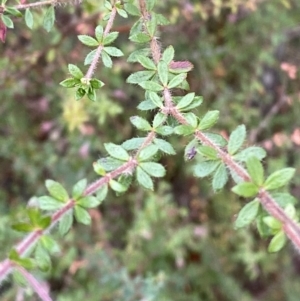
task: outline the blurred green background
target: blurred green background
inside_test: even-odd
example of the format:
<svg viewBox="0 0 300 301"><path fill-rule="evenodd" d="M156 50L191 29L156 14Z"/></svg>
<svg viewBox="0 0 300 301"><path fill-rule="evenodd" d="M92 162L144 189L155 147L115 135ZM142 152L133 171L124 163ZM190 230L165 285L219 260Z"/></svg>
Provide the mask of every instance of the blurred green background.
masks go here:
<svg viewBox="0 0 300 301"><path fill-rule="evenodd" d="M91 227L75 224L65 238L57 237L62 251L54 258L51 272L36 275L48 285L54 299L60 301L76 300L107 301L211 301L216 300L299 301L300 255L289 243L279 254L267 254L268 241L260 238L254 227L237 231L233 227L235 216L246 201L229 192L232 183L215 195L208 180L200 180L193 177L193 165L198 158L186 163L183 157L184 147L190 140L173 136L168 139L178 152L176 156L163 156L161 161L168 171L166 177L156 182L155 192L146 191L134 184L125 195L117 197L112 192L99 208L90 211L93 222ZM129 117L138 113L136 107L143 98L143 91L138 87L126 84L126 78L140 67L125 60L137 46L128 41L129 30L136 18L117 19L112 30L121 32L116 44L126 55L116 60L112 69L108 69L99 64L96 76L106 84L97 95L99 100L94 104L86 99L76 102L72 91L61 88L58 83L67 77L67 63L76 64L84 70L83 61L89 49L78 41L77 34L93 34L94 28L102 22L103 1L86 0L81 5L57 6L55 28L48 34L42 27L43 13L40 9L34 12L35 25L33 31L26 28L24 20L15 19L15 29L8 31L6 42L1 45L0 68L0 166L0 206L1 210L0 231L1 259L5 258L7 250L22 236L8 228L9 223L24 218L23 210L31 196L45 195L44 181L49 178L60 182L70 189L75 182L85 177L91 182L97 178L91 164L105 154L103 143L109 142L118 143L139 135L129 122ZM179 0L158 1L155 9L170 20L170 25L160 28L161 47L174 46L176 60L190 60L195 67L188 77L191 90L204 97L204 103L197 112L200 116L210 109L220 109L220 120L214 130L226 137L240 123L247 125L249 145L258 145L266 148L268 156L264 163L268 173L288 165L297 168L291 187L292 194L300 200L300 83L299 79L300 55L300 2L296 0ZM38 300L29 288L21 288L10 279L0 287L1 300Z"/></svg>

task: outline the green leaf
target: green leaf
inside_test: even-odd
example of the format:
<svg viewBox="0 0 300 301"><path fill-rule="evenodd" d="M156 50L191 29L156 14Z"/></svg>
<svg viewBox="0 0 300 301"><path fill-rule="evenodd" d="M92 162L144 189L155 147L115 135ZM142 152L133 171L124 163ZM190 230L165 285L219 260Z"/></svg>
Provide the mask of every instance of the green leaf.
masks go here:
<svg viewBox="0 0 300 301"><path fill-rule="evenodd" d="M85 208L94 208L98 206L101 202L99 199L93 196L87 196L78 200L76 203L78 205Z"/></svg>
<svg viewBox="0 0 300 301"><path fill-rule="evenodd" d="M134 16L140 16L141 14L138 8L134 5L130 3L125 3L124 6L125 10L130 14Z"/></svg>
<svg viewBox="0 0 300 301"><path fill-rule="evenodd" d="M267 216L263 218L263 222L270 228L271 228L273 233L275 233L282 229L282 223L278 220L271 216Z"/></svg>
<svg viewBox="0 0 300 301"><path fill-rule="evenodd" d="M237 194L244 197L251 197L257 195L259 189L258 188L256 185L250 182L242 182L232 188L232 191Z"/></svg>
<svg viewBox="0 0 300 301"><path fill-rule="evenodd" d="M166 86L168 82L168 66L166 62L162 61L161 60L158 64L157 68L158 74L160 80L164 87L165 86Z"/></svg>
<svg viewBox="0 0 300 301"><path fill-rule="evenodd" d="M126 82L129 83L133 84L137 84L141 82L146 81L151 78L155 75L155 71L139 71L132 74L127 78ZM156 93L152 92L153 93L155 94Z"/></svg>
<svg viewBox="0 0 300 301"><path fill-rule="evenodd" d="M126 11L122 9L118 8L117 9L118 14L124 18L128 18L128 15Z"/></svg>
<svg viewBox="0 0 300 301"><path fill-rule="evenodd" d="M77 79L80 79L85 76L83 74L82 72L76 65L70 64L68 65L68 69L70 73L73 77Z"/></svg>
<svg viewBox="0 0 300 301"><path fill-rule="evenodd" d="M208 111L203 118L202 118L198 127L199 130L205 130L211 128L217 121L219 117L219 111L217 110L213 110L215 111Z"/></svg>
<svg viewBox="0 0 300 301"><path fill-rule="evenodd" d="M43 216L45 217L41 217L38 222L38 227L42 229L45 229L49 227L51 223L51 217L49 216Z"/></svg>
<svg viewBox="0 0 300 301"><path fill-rule="evenodd" d="M185 136L193 134L195 131L194 127L193 127L189 125L179 125L174 128L174 133L178 135L182 135Z"/></svg>
<svg viewBox="0 0 300 301"><path fill-rule="evenodd" d="M140 103L137 108L140 110L143 110L144 111L156 109L156 105L149 99L147 100L145 100Z"/></svg>
<svg viewBox="0 0 300 301"><path fill-rule="evenodd" d="M156 14L158 24L161 25L168 25L170 24L169 20L162 15L160 14Z"/></svg>
<svg viewBox="0 0 300 301"><path fill-rule="evenodd" d="M280 251L284 246L286 242L286 237L284 231L280 231L273 237L268 247L268 251L272 253Z"/></svg>
<svg viewBox="0 0 300 301"><path fill-rule="evenodd" d="M105 157L107 158L101 158L97 163L101 165L104 169L106 171L110 171L114 170L125 163L124 162L123 160L118 160L114 158L110 157Z"/></svg>
<svg viewBox="0 0 300 301"><path fill-rule="evenodd" d="M51 254L60 252L60 248L56 241L47 235L43 235L40 239L42 246Z"/></svg>
<svg viewBox="0 0 300 301"><path fill-rule="evenodd" d="M166 115L160 112L159 112L154 116L153 123L153 128L156 128L161 125L166 121L167 117Z"/></svg>
<svg viewBox="0 0 300 301"><path fill-rule="evenodd" d="M138 62L139 57L142 56L146 57L150 55L151 53L151 52L150 48L141 48L143 49L139 49L132 52L129 56L127 60L127 62L132 62L130 63Z"/></svg>
<svg viewBox="0 0 300 301"><path fill-rule="evenodd" d="M145 56L138 56L138 61L144 68L152 70L156 70L156 66L152 60Z"/></svg>
<svg viewBox="0 0 300 301"><path fill-rule="evenodd" d="M136 170L136 178L139 184L140 184L147 189L153 190L154 188L153 182L151 178L142 168L138 166Z"/></svg>
<svg viewBox="0 0 300 301"><path fill-rule="evenodd" d="M35 226L38 226L38 223L41 217L41 213L39 209L35 207L30 207L26 209L27 214L29 218L31 224Z"/></svg>
<svg viewBox="0 0 300 301"><path fill-rule="evenodd" d="M4 11L9 14L16 17L22 17L22 13L17 9L13 7L10 7L6 6Z"/></svg>
<svg viewBox="0 0 300 301"><path fill-rule="evenodd" d="M78 79L72 78L68 78L59 83L62 86L66 88L72 88L81 83L80 82Z"/></svg>
<svg viewBox="0 0 300 301"><path fill-rule="evenodd" d="M131 117L130 118L130 122L138 129L144 131L149 131L151 130L151 126L149 122L146 120L138 116L133 116Z"/></svg>
<svg viewBox="0 0 300 301"><path fill-rule="evenodd" d="M105 8L109 10L110 12L112 10L112 6L110 2L111 1L108 1L106 0L104 4Z"/></svg>
<svg viewBox="0 0 300 301"><path fill-rule="evenodd" d="M75 199L77 199L82 196L87 186L87 180L85 179L83 179L79 181L73 186L72 195L72 197Z"/></svg>
<svg viewBox="0 0 300 301"><path fill-rule="evenodd" d="M91 219L90 214L86 210L81 207L77 205L76 205L74 209L74 213L75 217L78 222L86 225L90 225L91 223Z"/></svg>
<svg viewBox="0 0 300 301"><path fill-rule="evenodd" d="M63 207L64 205L64 203L53 198L48 196L43 196L38 198L39 206L42 210L48 210L52 211L53 210L57 210Z"/></svg>
<svg viewBox="0 0 300 301"><path fill-rule="evenodd" d="M94 78L95 79L91 79L90 82L90 84L93 89L99 89L104 86L104 83L103 82L99 80Z"/></svg>
<svg viewBox="0 0 300 301"><path fill-rule="evenodd" d="M149 33L151 37L153 37L156 31L157 27L157 19L155 14L153 12L151 15L151 18L147 20L146 24L146 28L147 28Z"/></svg>
<svg viewBox="0 0 300 301"><path fill-rule="evenodd" d="M290 204L288 204L284 209L284 210L288 217L289 217L293 220L297 219L297 215L296 210L294 205Z"/></svg>
<svg viewBox="0 0 300 301"><path fill-rule="evenodd" d="M167 136L173 134L174 129L170 126L159 126L161 127L157 127L155 130L155 132L163 136Z"/></svg>
<svg viewBox="0 0 300 301"><path fill-rule="evenodd" d="M34 226L28 223L16 223L11 225L12 229L19 232L23 232L27 233L32 232L35 228Z"/></svg>
<svg viewBox="0 0 300 301"><path fill-rule="evenodd" d="M88 65L91 64L94 59L95 55L97 51L97 49L95 49L88 53L84 61L84 65Z"/></svg>
<svg viewBox="0 0 300 301"><path fill-rule="evenodd" d="M102 51L101 55L102 61L105 67L106 66L108 68L112 68L113 63L112 62L112 61L109 55L104 51Z"/></svg>
<svg viewBox="0 0 300 301"><path fill-rule="evenodd" d="M64 216L60 219L58 227L60 235L64 235L69 231L72 226L73 222L73 209L68 212L64 214Z"/></svg>
<svg viewBox="0 0 300 301"><path fill-rule="evenodd" d="M43 22L43 26L47 32L50 32L54 24L55 18L55 13L54 6L50 6L47 10L45 15L44 18Z"/></svg>
<svg viewBox="0 0 300 301"><path fill-rule="evenodd" d="M133 42L140 43L146 43L150 41L151 40L151 36L147 35L149 34L142 33L139 33L132 35L128 38Z"/></svg>
<svg viewBox="0 0 300 301"><path fill-rule="evenodd" d="M189 113L185 113L183 114L186 119L186 120L190 126L191 126L195 129L197 127L198 123L198 118L194 113L190 112Z"/></svg>
<svg viewBox="0 0 300 301"><path fill-rule="evenodd" d="M124 55L122 51L119 49L115 47L109 46L106 47L105 46L103 50L111 56L116 57L120 57Z"/></svg>
<svg viewBox="0 0 300 301"><path fill-rule="evenodd" d="M195 93L190 93L186 95L182 98L181 99L176 106L177 109L180 110L188 106L193 102L195 95Z"/></svg>
<svg viewBox="0 0 300 301"><path fill-rule="evenodd" d="M185 80L187 75L186 73L181 73L183 74L180 74L172 78L172 79L168 84L168 88L170 89L174 88L178 86Z"/></svg>
<svg viewBox="0 0 300 301"><path fill-rule="evenodd" d="M207 146L200 146L197 148L200 154L207 158L211 160L216 160L220 159L218 157L217 151L211 147Z"/></svg>
<svg viewBox="0 0 300 301"><path fill-rule="evenodd" d="M161 91L165 88L159 84L155 82L151 81L145 81L138 84L143 88L143 89L155 92L157 92Z"/></svg>
<svg viewBox="0 0 300 301"><path fill-rule="evenodd" d="M191 104L181 109L182 112L189 111L190 111L195 108L201 105L203 101L203 97L199 96L195 96Z"/></svg>
<svg viewBox="0 0 300 301"><path fill-rule="evenodd" d="M138 165L143 169L143 170L151 176L156 177L161 177L165 176L166 171L164 167L160 164L155 162L143 162Z"/></svg>
<svg viewBox="0 0 300 301"><path fill-rule="evenodd" d="M123 161L127 161L129 159L129 155L126 150L122 148L122 146L111 143L105 143L104 146L109 155L112 157Z"/></svg>
<svg viewBox="0 0 300 301"><path fill-rule="evenodd" d="M99 42L95 39L87 35L78 35L78 39L85 45L86 45L90 47L95 47L99 46Z"/></svg>
<svg viewBox="0 0 300 301"><path fill-rule="evenodd" d="M155 0L147 0L146 3L146 7L148 11L152 11L157 1Z"/></svg>
<svg viewBox="0 0 300 301"><path fill-rule="evenodd" d="M162 108L163 108L163 103L161 97L158 96L155 92L149 91L148 94L150 99L157 107ZM149 70L148 72L150 72Z"/></svg>
<svg viewBox="0 0 300 301"><path fill-rule="evenodd" d="M87 94L88 98L92 101L96 101L96 92L91 86L88 90Z"/></svg>
<svg viewBox="0 0 300 301"><path fill-rule="evenodd" d="M132 138L122 143L122 147L126 150L133 150L137 149L144 143L145 139L146 138Z"/></svg>
<svg viewBox="0 0 300 301"><path fill-rule="evenodd" d="M172 145L168 142L162 139L156 138L154 140L155 145L156 145L161 151L170 155L175 155L176 153Z"/></svg>
<svg viewBox="0 0 300 301"><path fill-rule="evenodd" d="M228 151L230 155L233 155L240 149L244 142L246 137L246 129L244 125L240 125L232 132L229 138L228 145Z"/></svg>
<svg viewBox="0 0 300 301"><path fill-rule="evenodd" d="M100 44L101 40L102 42L104 30L103 26L99 25L95 28L95 34L96 38Z"/></svg>
<svg viewBox="0 0 300 301"><path fill-rule="evenodd" d="M9 257L9 259L14 261L19 259L20 258L19 254L15 249L11 249L9 252L8 259Z"/></svg>
<svg viewBox="0 0 300 301"><path fill-rule="evenodd" d="M235 160L244 162L248 160L247 159L253 156L254 156L260 160L261 160L266 157L266 152L263 148L259 147L251 146L253 147L249 147L239 152L232 157L235 159Z"/></svg>
<svg viewBox="0 0 300 301"><path fill-rule="evenodd" d="M119 34L119 32L111 32L107 34L103 39L103 45L105 46L112 43L112 42L116 40Z"/></svg>
<svg viewBox="0 0 300 301"><path fill-rule="evenodd" d="M219 146L223 147L227 145L227 140L222 136L218 134L212 133L205 133L204 135L212 142L218 146Z"/></svg>
<svg viewBox="0 0 300 301"><path fill-rule="evenodd" d="M291 179L294 176L295 170L294 168L285 168L271 174L267 179L264 184L264 188L267 190L272 190L285 186Z"/></svg>
<svg viewBox="0 0 300 301"><path fill-rule="evenodd" d="M78 88L75 94L76 101L77 100L78 100L82 98L86 93L84 89L80 88Z"/></svg>
<svg viewBox="0 0 300 301"><path fill-rule="evenodd" d="M205 177L209 175L214 172L220 163L219 161L205 161L196 165L194 169L194 175L197 177Z"/></svg>
<svg viewBox="0 0 300 301"><path fill-rule="evenodd" d="M174 49L172 45L168 46L164 51L162 56L162 60L166 62L168 65L174 58Z"/></svg>
<svg viewBox="0 0 300 301"><path fill-rule="evenodd" d="M1 14L1 17L2 21L6 27L10 28L14 28L14 24L10 17L9 17L5 15Z"/></svg>
<svg viewBox="0 0 300 301"><path fill-rule="evenodd" d="M213 176L212 184L213 188L214 191L218 191L218 190L223 188L227 182L228 180L228 173L225 165L224 164L220 164L218 168L216 170Z"/></svg>
<svg viewBox="0 0 300 301"><path fill-rule="evenodd" d="M138 156L138 160L141 161L146 161L151 158L155 156L158 151L158 147L157 146L152 144L144 148L139 152Z"/></svg>
<svg viewBox="0 0 300 301"><path fill-rule="evenodd" d="M106 198L108 191L108 185L106 184L102 186L98 191L96 196L99 202L101 202Z"/></svg>
<svg viewBox="0 0 300 301"><path fill-rule="evenodd" d="M30 10L30 9L27 8L25 11L25 22L27 26L31 29L33 28L33 16Z"/></svg>
<svg viewBox="0 0 300 301"><path fill-rule="evenodd" d="M59 183L52 180L46 180L45 184L47 189L52 197L62 202L67 202L69 198L68 194L64 187Z"/></svg>
<svg viewBox="0 0 300 301"><path fill-rule="evenodd" d="M112 180L109 181L109 184L112 189L117 192L121 193L126 191L127 189L128 188L124 186L118 182L112 179Z"/></svg>
<svg viewBox="0 0 300 301"><path fill-rule="evenodd" d="M254 199L254 200L246 204L240 211L235 222L235 228L237 229L242 228L248 225L253 222L258 214L260 206L260 203L258 199Z"/></svg>
<svg viewBox="0 0 300 301"><path fill-rule="evenodd" d="M296 204L297 201L296 201L295 197L294 197L288 193L273 193L271 194L274 200L283 208L285 208L287 205L292 204L292 205Z"/></svg>
<svg viewBox="0 0 300 301"><path fill-rule="evenodd" d="M248 172L252 180L256 185L260 186L263 184L264 180L264 170L262 165L260 161L255 157L251 157L247 159L246 164Z"/></svg>
<svg viewBox="0 0 300 301"><path fill-rule="evenodd" d="M50 269L51 265L51 259L48 252L44 249L40 243L39 243L35 249L34 254L34 256L39 268L43 271L47 271Z"/></svg>

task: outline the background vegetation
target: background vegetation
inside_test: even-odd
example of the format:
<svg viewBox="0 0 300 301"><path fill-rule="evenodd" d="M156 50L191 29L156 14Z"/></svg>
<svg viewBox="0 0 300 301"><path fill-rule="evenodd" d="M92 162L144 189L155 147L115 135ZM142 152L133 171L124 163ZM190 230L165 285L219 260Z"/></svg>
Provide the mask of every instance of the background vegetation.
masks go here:
<svg viewBox="0 0 300 301"><path fill-rule="evenodd" d="M232 228L235 216L245 201L231 193L229 188L214 195L208 181L194 178L191 166L183 158L185 145L189 141L173 136L171 141L178 155L162 157L161 161L167 168L167 176L156 183L155 192L146 191L134 184L125 195L117 197L112 192L99 208L90 210L93 221L92 228L76 224L61 243L61 252L55 257L52 271L41 275L57 300L133 301L140 300L184 301L236 300L293 301L299 299L300 262L298 253L290 245L279 253L270 255L266 251L268 242L261 239L252 228L236 231ZM128 42L129 30L135 19L117 19L113 30L121 32L116 44L126 56L117 59L112 70L100 66L97 72L106 85L98 94L98 101L94 103L86 99L76 102L72 92L57 86L66 77L68 63L80 64L89 50L76 39L78 34L93 35L94 29L101 21L102 5L95 1L87 0L80 4L57 7L55 28L48 34L42 27L42 11L34 11L35 23L32 31L24 26L24 20L15 19L15 30L8 30L6 43L1 45L0 70L1 117L0 121L1 207L0 232L1 258L5 258L7 249L21 236L8 228L9 219L22 219L23 210L29 199L45 193L44 181L49 178L62 182L68 189L81 178L97 179L91 164L106 152L102 144L106 142L121 143L137 134L129 121L129 117L136 114L136 107L143 98L142 89L125 83L129 74L140 68L125 61L137 45ZM170 25L161 28L161 42L163 47L174 45L177 60L190 60L195 66L188 79L192 91L205 97L200 113L210 109L218 109L221 113L216 129L224 136L241 123L247 124L249 143L265 147L269 153L264 163L269 173L287 165L295 167L297 171L291 187L294 196L300 200L300 115L299 80L300 52L299 1L277 0L179 1L158 1L156 9L170 20ZM32 292L9 281L0 288L2 300L34 300Z"/></svg>

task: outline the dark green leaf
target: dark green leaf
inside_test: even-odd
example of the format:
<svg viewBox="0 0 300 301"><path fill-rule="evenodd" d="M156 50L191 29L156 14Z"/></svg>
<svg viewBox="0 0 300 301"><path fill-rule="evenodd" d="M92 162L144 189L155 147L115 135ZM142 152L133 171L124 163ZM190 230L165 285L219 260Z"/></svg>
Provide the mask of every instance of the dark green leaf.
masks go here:
<svg viewBox="0 0 300 301"><path fill-rule="evenodd" d="M15 223L17 224L12 224L12 226L11 226L13 230L20 232L24 232L26 233L31 232L36 229L35 228L34 226L28 223Z"/></svg>
<svg viewBox="0 0 300 301"><path fill-rule="evenodd" d="M74 87L80 83L81 82L77 79L73 78L68 78L66 79L61 82L60 81L60 85L66 88L70 88Z"/></svg>
<svg viewBox="0 0 300 301"><path fill-rule="evenodd" d="M99 89L104 86L104 83L101 81L97 79L91 79L90 82L91 87L94 89Z"/></svg>

